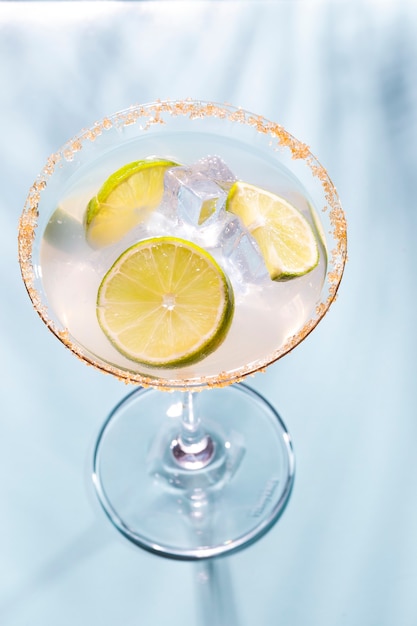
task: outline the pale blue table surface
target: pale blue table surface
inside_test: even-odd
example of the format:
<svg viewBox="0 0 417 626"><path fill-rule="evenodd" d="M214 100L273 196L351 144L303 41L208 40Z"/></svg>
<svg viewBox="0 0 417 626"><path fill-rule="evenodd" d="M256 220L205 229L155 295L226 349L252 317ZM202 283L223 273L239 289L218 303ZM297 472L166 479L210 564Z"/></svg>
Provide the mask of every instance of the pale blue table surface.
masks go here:
<svg viewBox="0 0 417 626"><path fill-rule="evenodd" d="M417 622L417 412L416 400L417 216L417 4L410 2L306 2L0 2L0 233L1 275L0 552L0 626L154 626L158 625L299 626L415 626ZM268 535L247 550L216 562L196 564L164 560L133 547L112 528L97 505L90 478L91 456L95 437L109 410L130 388L80 363L52 336L33 311L21 280L17 259L17 223L29 188L48 156L81 128L133 103L185 97L232 103L270 118L310 145L334 179L348 218L350 258L337 302L313 334L291 354L249 382L275 405L291 430L297 459L297 476L290 503L281 519Z"/></svg>

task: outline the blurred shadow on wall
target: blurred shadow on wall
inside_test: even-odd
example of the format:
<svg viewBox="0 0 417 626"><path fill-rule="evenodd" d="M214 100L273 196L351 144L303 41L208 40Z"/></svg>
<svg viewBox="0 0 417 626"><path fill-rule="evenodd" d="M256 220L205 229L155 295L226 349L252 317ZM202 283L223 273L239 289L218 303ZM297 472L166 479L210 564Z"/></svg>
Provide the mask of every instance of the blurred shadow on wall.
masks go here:
<svg viewBox="0 0 417 626"><path fill-rule="evenodd" d="M417 66L417 50L415 32L417 21L412 19L408 15L398 11L385 39L384 46L380 45L380 53L376 69L376 93L381 109L381 121L384 126L387 152L391 157L390 161L395 175L395 182L398 186L397 191L401 195L413 197L415 188L415 172L417 164L417 115L417 90L416 86Z"/></svg>
<svg viewBox="0 0 417 626"><path fill-rule="evenodd" d="M364 186L385 186L384 191L405 198L415 187L415 171L417 163L417 40L415 36L417 24L417 7L411 9L407 2L381 4L381 10L377 10L372 4L359 5L329 6L321 27L321 66L322 70L321 97L321 136L333 158L332 173L339 168L339 177L354 167L350 164L353 157L363 159L363 165L367 165L366 176L361 182ZM345 155L342 163L334 162L335 155ZM370 181L369 174L375 178Z"/></svg>

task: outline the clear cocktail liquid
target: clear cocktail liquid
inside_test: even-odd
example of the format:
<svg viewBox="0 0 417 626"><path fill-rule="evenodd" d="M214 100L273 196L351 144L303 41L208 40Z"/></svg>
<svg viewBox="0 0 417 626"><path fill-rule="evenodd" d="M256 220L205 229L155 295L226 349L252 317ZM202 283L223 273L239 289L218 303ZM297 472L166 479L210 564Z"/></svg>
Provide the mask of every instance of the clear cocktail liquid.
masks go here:
<svg viewBox="0 0 417 626"><path fill-rule="evenodd" d="M51 218L46 226L41 246L40 274L49 305L62 326L68 329L71 340L99 360L119 369L161 379L190 379L204 377L216 377L223 372L229 373L264 359L266 355L278 350L310 319L319 300L326 271L326 251L318 231L318 207L314 208L301 185L290 172L273 159L236 140L208 134L167 133L159 136L143 136L112 149L79 168L64 184L56 207L50 207ZM225 226L229 232L238 218L224 213L219 214L219 220L197 228L172 220L156 210L146 222L137 226L116 244L95 251L86 241L83 219L88 202L112 173L130 162L156 156L188 166L209 156L219 156L238 179L255 185L284 197L306 217L316 234L320 257L317 267L306 275L283 282L272 281L259 258L243 246L231 254L225 238ZM99 326L96 315L97 292L103 277L121 253L139 240L160 235L170 235L190 240L205 248L220 264L231 280L235 298L234 318L226 339L217 350L198 363L173 370L146 367L128 359L114 348Z"/></svg>

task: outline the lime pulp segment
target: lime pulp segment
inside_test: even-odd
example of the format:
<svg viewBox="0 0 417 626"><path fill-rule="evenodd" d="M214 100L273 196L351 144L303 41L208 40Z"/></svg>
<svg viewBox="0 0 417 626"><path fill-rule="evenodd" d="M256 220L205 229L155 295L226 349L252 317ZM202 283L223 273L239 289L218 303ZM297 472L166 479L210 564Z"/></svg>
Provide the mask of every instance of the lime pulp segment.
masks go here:
<svg viewBox="0 0 417 626"><path fill-rule="evenodd" d="M112 174L104 183L95 197L90 200L86 210L84 222L87 241L94 247L99 248L109 245L118 241L137 224L145 221L150 214L161 202L164 190L164 176L167 169L178 165L170 160L149 158L127 164Z"/></svg>
<svg viewBox="0 0 417 626"><path fill-rule="evenodd" d="M131 247L120 256L105 276L99 288L97 300L97 317L102 330L116 349L131 360L153 367L178 367L199 361L218 347L225 338L233 317L234 305L233 291L229 280L215 260L203 249L188 241L173 237L157 237L144 240Z"/></svg>
<svg viewBox="0 0 417 626"><path fill-rule="evenodd" d="M271 278L277 281L287 280L308 273L317 266L319 259L319 254L317 242L311 226L303 215L285 199L248 183L238 182L232 186L227 199L226 209L238 216L258 244Z"/></svg>

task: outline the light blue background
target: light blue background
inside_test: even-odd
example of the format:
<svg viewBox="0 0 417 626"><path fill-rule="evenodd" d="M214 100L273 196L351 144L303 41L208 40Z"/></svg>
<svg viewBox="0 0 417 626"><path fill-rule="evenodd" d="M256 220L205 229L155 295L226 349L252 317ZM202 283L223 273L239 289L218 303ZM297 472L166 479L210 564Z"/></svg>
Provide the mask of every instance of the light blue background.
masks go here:
<svg viewBox="0 0 417 626"><path fill-rule="evenodd" d="M0 622L2 626L172 625L176 624L246 626L414 626L417 622L417 523L416 312L417 4L410 2L320 2L307 0L290 2L4 2L0 2L0 233L1 275L0 552ZM192 564L163 560L133 547L110 526L96 503L90 479L91 454L96 434L109 410L130 388L80 363L48 332L32 309L21 280L17 260L17 223L28 189L49 155L84 126L133 103L183 97L230 102L275 120L309 145L329 171L340 193L349 223L349 262L337 302L313 334L289 356L249 381L277 407L292 432L297 458L296 483L287 511L268 535L246 551L214 563Z"/></svg>

